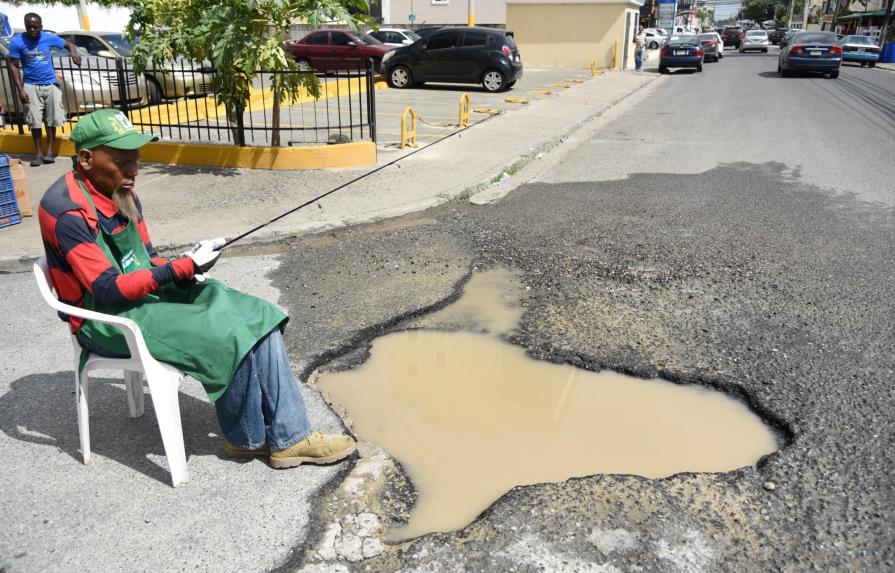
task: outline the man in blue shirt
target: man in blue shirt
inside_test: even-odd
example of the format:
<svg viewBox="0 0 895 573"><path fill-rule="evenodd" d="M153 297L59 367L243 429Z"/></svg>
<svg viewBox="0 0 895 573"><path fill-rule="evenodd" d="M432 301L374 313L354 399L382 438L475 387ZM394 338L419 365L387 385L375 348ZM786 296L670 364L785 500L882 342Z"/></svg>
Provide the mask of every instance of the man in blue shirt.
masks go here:
<svg viewBox="0 0 895 573"><path fill-rule="evenodd" d="M70 42L48 32L42 32L42 21L39 15L30 12L24 17L25 32L14 37L9 44L10 69L19 94L19 98L26 107L25 118L30 127L36 155L29 164L33 167L55 161L54 143L56 127L64 126L65 116L62 91L56 84L55 70L53 66L51 48L55 47L68 49L75 64L80 66L81 60L74 45ZM45 154L41 148L42 126L47 126L47 150Z"/></svg>

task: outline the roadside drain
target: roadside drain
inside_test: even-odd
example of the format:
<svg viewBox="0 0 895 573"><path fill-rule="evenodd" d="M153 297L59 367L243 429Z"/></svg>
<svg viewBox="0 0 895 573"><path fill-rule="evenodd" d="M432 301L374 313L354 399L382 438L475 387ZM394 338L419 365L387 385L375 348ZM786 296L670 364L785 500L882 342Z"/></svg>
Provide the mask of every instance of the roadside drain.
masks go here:
<svg viewBox="0 0 895 573"><path fill-rule="evenodd" d="M406 526L389 532L389 539L397 540L462 528L512 487L596 474L633 474L656 479L682 472L723 472L750 465L778 448L774 432L743 404L719 392L696 386L680 385L657 379L645 380L606 371L597 373L530 359L523 350L495 336L480 333L415 330L386 335L373 341L368 361L351 371L321 374L316 384L336 403L342 405L357 436L384 448L403 465L419 495ZM465 294L454 306L468 310L452 314L448 306L446 318L457 318L472 309L489 309L489 304L464 302ZM479 280L487 292L501 281ZM492 290L492 297L499 302L507 290ZM502 332L506 321L495 319Z"/></svg>

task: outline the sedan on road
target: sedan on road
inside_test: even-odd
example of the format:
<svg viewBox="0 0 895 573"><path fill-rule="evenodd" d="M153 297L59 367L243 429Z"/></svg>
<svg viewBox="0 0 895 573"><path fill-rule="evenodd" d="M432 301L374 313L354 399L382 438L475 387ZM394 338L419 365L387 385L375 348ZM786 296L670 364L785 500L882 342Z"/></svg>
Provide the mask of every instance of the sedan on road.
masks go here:
<svg viewBox="0 0 895 573"><path fill-rule="evenodd" d="M660 52L659 73L666 73L671 68L695 68L698 73L702 71L704 55L704 50L700 42L699 36L692 34L673 35Z"/></svg>
<svg viewBox="0 0 895 573"><path fill-rule="evenodd" d="M832 79L837 78L842 60L843 49L838 43L836 35L830 32L800 32L792 37L786 48L782 49L778 61L778 73L783 77L796 70L821 72L826 74Z"/></svg>
<svg viewBox="0 0 895 573"><path fill-rule="evenodd" d="M865 66L874 67L879 59L881 50L872 37L860 35L849 35L844 37L839 41L842 48L842 57L843 61L859 62L862 67Z"/></svg>
<svg viewBox="0 0 895 573"><path fill-rule="evenodd" d="M742 29L738 27L729 27L724 29L722 36L725 46L731 46L738 49L740 47L744 33Z"/></svg>
<svg viewBox="0 0 895 573"><path fill-rule="evenodd" d="M468 83L480 83L487 92L496 92L511 88L523 73L522 61L512 32L498 29L459 27L452 27L439 30L409 46L387 53L383 60L383 74L391 87L400 89L425 82Z"/></svg>
<svg viewBox="0 0 895 573"><path fill-rule="evenodd" d="M645 28L644 32L646 36L645 42L648 49L657 49L666 43L668 36L664 31L656 28Z"/></svg>
<svg viewBox="0 0 895 573"><path fill-rule="evenodd" d="M770 44L767 32L764 30L748 30L745 34L739 47L739 52L744 53L751 50L760 51L767 54Z"/></svg>
<svg viewBox="0 0 895 573"><path fill-rule="evenodd" d="M704 61L719 61L723 56L724 44L720 36L717 32L703 33L698 36L704 51Z"/></svg>

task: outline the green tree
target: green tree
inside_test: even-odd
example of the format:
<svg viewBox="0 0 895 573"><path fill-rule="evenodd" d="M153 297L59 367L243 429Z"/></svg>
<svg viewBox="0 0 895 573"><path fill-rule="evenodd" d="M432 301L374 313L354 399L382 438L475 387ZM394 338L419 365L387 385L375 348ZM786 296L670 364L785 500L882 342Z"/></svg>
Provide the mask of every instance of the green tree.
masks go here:
<svg viewBox="0 0 895 573"><path fill-rule="evenodd" d="M280 146L280 106L284 99L294 102L305 88L316 99L320 94L319 80L311 73L297 73L297 63L283 48L293 22L302 21L316 27L326 23L339 22L356 30L360 22L368 22L368 0L135 0L126 33L133 39L139 38L133 52L134 67L140 72L150 66L163 67L175 57L210 61L215 69L214 90L218 100L225 107L229 121L233 124L248 102L254 77L261 70L292 71L285 74L273 74L271 78L273 97L271 146Z"/></svg>

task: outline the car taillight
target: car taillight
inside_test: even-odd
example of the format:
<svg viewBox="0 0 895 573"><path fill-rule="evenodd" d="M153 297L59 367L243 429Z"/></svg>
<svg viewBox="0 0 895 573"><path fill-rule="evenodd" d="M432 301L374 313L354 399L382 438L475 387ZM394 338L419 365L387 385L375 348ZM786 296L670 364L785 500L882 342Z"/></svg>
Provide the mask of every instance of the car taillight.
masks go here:
<svg viewBox="0 0 895 573"><path fill-rule="evenodd" d="M716 42L714 41L708 41L705 46L712 47L716 45Z"/></svg>
<svg viewBox="0 0 895 573"><path fill-rule="evenodd" d="M660 56L670 56L670 50L667 48L663 48L661 51Z"/></svg>
<svg viewBox="0 0 895 573"><path fill-rule="evenodd" d="M843 51L841 46L833 46L830 48L830 52L835 55L841 55Z"/></svg>
<svg viewBox="0 0 895 573"><path fill-rule="evenodd" d="M804 47L801 45L795 45L790 48L790 54L800 54L803 50Z"/></svg>
<svg viewBox="0 0 895 573"><path fill-rule="evenodd" d="M702 57L704 53L702 48L700 47L701 48L697 48L696 53L697 56Z"/></svg>
<svg viewBox="0 0 895 573"><path fill-rule="evenodd" d="M868 48L868 51L872 53L881 53L881 49L878 47L871 47L873 48Z"/></svg>
<svg viewBox="0 0 895 573"><path fill-rule="evenodd" d="M512 51L510 47L505 45L500 48L504 55L511 59L512 56Z"/></svg>

